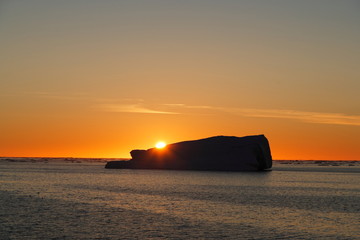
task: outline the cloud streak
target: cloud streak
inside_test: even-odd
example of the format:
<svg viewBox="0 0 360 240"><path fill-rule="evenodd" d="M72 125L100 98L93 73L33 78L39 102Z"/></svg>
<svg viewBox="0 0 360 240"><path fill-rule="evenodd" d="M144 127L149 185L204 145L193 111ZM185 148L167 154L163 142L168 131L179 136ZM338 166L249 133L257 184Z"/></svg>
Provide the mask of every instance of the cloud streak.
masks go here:
<svg viewBox="0 0 360 240"><path fill-rule="evenodd" d="M202 106L191 106L183 104L166 104L169 106L186 109L209 110L213 112L222 112L241 116L245 117L264 118L270 118L289 119L296 120L304 122L313 123L324 124L345 125L360 126L360 115L348 115L341 113L335 113L313 112L293 110L273 109L265 109L243 108L228 108L224 107Z"/></svg>
<svg viewBox="0 0 360 240"><path fill-rule="evenodd" d="M341 113L310 112L306 111L275 109L238 108L232 108L201 105L190 105L179 103L170 103L153 105L145 104L143 100L136 100L136 103L127 100L124 102L105 102L94 106L99 110L110 112L142 113L151 114L180 114L199 115L230 114L244 117L255 118L271 118L295 120L303 122L311 123L324 124L343 125L360 126L360 115L349 115Z"/></svg>
<svg viewBox="0 0 360 240"><path fill-rule="evenodd" d="M132 113L156 114L180 114L176 112L164 111L156 110L146 106L141 103L132 104L112 103L102 103L104 104L99 104L95 105L95 108L105 112Z"/></svg>
<svg viewBox="0 0 360 240"><path fill-rule="evenodd" d="M88 98L88 95L85 93L70 93L64 94L66 93L49 92L45 92L37 91L38 92L32 91L34 92L26 92L27 95L36 97L41 98L47 99L62 100L80 100Z"/></svg>
<svg viewBox="0 0 360 240"><path fill-rule="evenodd" d="M271 118L292 119L311 123L330 124L343 125L347 125L360 126L360 116L356 115L348 115L340 113L334 113L312 112L292 110L267 109L232 109L229 111L246 117Z"/></svg>

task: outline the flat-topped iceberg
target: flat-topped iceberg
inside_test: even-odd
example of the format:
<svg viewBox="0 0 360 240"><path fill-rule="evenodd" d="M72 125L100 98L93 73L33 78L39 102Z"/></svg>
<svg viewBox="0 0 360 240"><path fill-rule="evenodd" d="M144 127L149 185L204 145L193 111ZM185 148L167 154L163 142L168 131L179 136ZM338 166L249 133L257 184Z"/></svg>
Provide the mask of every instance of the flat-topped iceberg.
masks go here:
<svg viewBox="0 0 360 240"><path fill-rule="evenodd" d="M180 142L167 145L166 147L161 149L151 148L147 150L133 150L130 152L132 159L127 161L112 161L107 163L105 167L110 168L135 169L157 169L180 170L203 170L226 171L254 171L270 169L272 166L272 158L269 143L267 139L264 135L255 135L253 136L238 137L230 136L218 136L197 140Z"/></svg>

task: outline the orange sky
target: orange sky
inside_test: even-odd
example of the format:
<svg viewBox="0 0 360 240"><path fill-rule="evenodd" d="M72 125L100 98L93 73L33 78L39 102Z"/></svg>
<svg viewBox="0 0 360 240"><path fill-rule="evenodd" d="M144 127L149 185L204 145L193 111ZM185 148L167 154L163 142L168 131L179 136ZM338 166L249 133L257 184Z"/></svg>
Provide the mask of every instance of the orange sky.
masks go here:
<svg viewBox="0 0 360 240"><path fill-rule="evenodd" d="M280 0L268 1L139 1L55 1L32 0L28 1L1 1L0 6L0 141L0 156L59 157L128 157L131 149L146 149L154 146L157 141L162 140L168 143L220 135L241 136L264 133L269 139L274 159L360 160L360 69L360 30L358 26L360 5L355 1L284 1Z"/></svg>

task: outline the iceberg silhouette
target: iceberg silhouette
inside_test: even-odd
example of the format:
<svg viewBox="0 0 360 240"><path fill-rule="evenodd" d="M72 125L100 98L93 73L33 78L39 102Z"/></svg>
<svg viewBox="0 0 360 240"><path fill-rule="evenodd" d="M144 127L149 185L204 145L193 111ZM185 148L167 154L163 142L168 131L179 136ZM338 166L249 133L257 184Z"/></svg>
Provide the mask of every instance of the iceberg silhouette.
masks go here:
<svg viewBox="0 0 360 240"><path fill-rule="evenodd" d="M225 171L253 171L266 170L272 168L272 158L269 143L267 139L264 135L255 135L253 136L238 137L230 136L218 136L196 140L180 142L171 144L162 149L152 148L145 150L133 150L130 152L132 159L125 161L111 161L106 164L105 168L136 169L155 169L178 170L202 170Z"/></svg>

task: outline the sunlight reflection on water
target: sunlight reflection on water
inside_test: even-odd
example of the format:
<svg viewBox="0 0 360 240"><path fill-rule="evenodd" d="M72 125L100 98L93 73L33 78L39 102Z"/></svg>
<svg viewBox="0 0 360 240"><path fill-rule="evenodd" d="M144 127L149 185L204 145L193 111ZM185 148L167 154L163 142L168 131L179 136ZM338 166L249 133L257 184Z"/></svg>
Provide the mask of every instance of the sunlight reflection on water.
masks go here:
<svg viewBox="0 0 360 240"><path fill-rule="evenodd" d="M220 238L235 239L274 239L279 238L304 239L325 238L356 239L359 233L360 193L359 181L360 177L359 173L349 173L322 171L287 171L283 166L280 172L275 169L270 172L211 172L148 170L105 170L101 164L74 164L73 163L0 163L1 222L0 233L8 239L35 239L40 238L75 239L129 239L158 238L182 239L197 238L216 239Z"/></svg>

